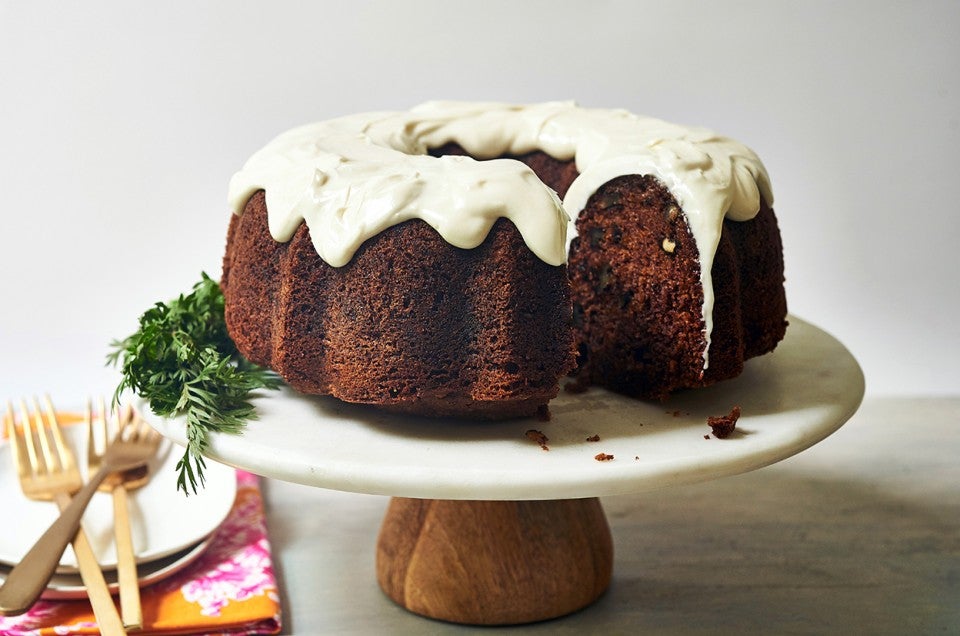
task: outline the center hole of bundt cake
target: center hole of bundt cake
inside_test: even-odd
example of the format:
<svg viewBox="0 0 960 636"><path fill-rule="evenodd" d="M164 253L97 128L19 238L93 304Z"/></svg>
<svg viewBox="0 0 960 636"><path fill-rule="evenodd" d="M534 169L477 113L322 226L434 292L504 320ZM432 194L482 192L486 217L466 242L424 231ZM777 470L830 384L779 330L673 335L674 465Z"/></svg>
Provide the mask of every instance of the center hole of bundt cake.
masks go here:
<svg viewBox="0 0 960 636"><path fill-rule="evenodd" d="M546 185L557 192L558 196L562 199L573 182L579 175L574 161L557 159L540 150L520 155L505 155L496 159L513 159L521 162L530 167L540 180ZM456 143L449 143L428 151L431 156L438 157L447 155L472 156Z"/></svg>

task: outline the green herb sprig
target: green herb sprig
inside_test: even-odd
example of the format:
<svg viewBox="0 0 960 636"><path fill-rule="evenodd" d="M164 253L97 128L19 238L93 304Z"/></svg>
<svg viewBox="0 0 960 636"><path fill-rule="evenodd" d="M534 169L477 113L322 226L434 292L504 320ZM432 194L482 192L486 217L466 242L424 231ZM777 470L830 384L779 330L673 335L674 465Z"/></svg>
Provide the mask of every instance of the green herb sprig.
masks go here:
<svg viewBox="0 0 960 636"><path fill-rule="evenodd" d="M157 303L140 317L138 331L122 340L112 342L107 361L114 366L121 361L122 379L115 392L115 401L124 390L131 389L148 402L153 412L160 416L186 415L187 450L176 466L178 473L177 489L189 495L188 488L196 494L198 483L204 485L204 453L208 445L207 434L211 432L239 433L248 421L257 417L250 400L251 393L258 389L278 389L282 382L275 374L251 363L242 357L227 332L224 316L224 299L218 284L203 272L192 292L167 303Z"/></svg>

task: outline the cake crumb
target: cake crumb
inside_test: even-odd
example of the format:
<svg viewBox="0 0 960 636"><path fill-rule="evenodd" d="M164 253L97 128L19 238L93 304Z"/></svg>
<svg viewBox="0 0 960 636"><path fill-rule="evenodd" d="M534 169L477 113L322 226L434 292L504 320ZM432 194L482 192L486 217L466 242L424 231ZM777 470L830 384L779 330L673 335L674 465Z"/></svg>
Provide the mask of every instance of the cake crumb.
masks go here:
<svg viewBox="0 0 960 636"><path fill-rule="evenodd" d="M547 443L549 440L547 436L539 430L531 429L524 432L527 438L535 442L540 446L542 450L549 451Z"/></svg>
<svg viewBox="0 0 960 636"><path fill-rule="evenodd" d="M614 455L604 453L600 453L595 456L595 460L601 462L614 460Z"/></svg>
<svg viewBox="0 0 960 636"><path fill-rule="evenodd" d="M707 423L711 428L714 436L720 439L724 439L730 436L734 432L736 424L741 414L741 406L734 406L729 414L724 416L711 416L707 418Z"/></svg>
<svg viewBox="0 0 960 636"><path fill-rule="evenodd" d="M590 442L596 442L600 441L600 436L596 434L590 437L587 437L585 441Z"/></svg>

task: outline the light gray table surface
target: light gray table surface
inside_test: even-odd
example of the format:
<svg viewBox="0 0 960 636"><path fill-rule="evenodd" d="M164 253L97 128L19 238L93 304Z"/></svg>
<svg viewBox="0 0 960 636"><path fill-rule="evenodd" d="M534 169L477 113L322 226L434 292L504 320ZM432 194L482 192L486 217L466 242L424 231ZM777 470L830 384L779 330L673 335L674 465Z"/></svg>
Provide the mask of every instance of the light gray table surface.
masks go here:
<svg viewBox="0 0 960 636"><path fill-rule="evenodd" d="M376 538L388 501L386 497L339 492L263 479L268 526L283 602L284 634L483 634L500 633L601 634L824 633L918 634L960 633L960 397L924 398L869 397L855 416L833 436L795 457L750 473L693 485L602 499L615 543L614 581L597 603L575 614L539 624L505 628L479 628L447 624L413 615L390 601L377 586L374 561Z"/></svg>

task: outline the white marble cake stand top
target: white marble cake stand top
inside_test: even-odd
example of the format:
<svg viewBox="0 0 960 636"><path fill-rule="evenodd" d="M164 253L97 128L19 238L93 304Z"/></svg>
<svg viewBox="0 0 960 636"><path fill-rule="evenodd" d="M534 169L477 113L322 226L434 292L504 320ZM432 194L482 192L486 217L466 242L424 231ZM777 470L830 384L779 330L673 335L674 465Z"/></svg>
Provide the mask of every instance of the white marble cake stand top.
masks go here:
<svg viewBox="0 0 960 636"><path fill-rule="evenodd" d="M525 419L491 423L400 416L327 398L302 396L286 388L254 398L260 419L249 423L242 435L217 434L210 436L209 458L273 478L335 490L396 496L441 499L505 500L577 498L631 493L741 473L774 463L813 446L839 428L857 410L864 393L864 377L855 359L841 343L817 327L791 315L786 337L773 353L749 361L742 376L708 388L680 393L661 403L639 401L594 388L582 394L561 393L550 405L551 421ZM743 411L733 435L723 440L712 436L706 417L726 414L736 405ZM151 418L153 426L178 443L185 444L185 420ZM546 452L525 434L533 428L548 437ZM614 457L607 462L594 459L600 452ZM585 441L599 435L599 442Z"/></svg>

